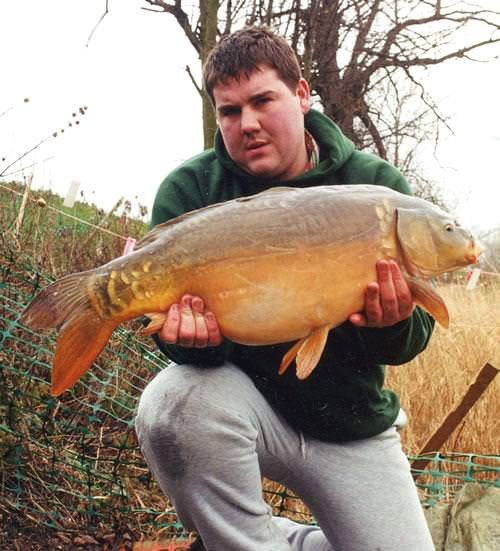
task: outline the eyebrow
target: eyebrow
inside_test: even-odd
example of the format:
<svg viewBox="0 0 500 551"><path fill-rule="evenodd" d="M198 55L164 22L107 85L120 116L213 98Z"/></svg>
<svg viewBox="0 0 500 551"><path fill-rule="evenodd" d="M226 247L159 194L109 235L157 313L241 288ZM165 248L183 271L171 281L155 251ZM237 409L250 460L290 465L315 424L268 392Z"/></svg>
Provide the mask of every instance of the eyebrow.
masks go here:
<svg viewBox="0 0 500 551"><path fill-rule="evenodd" d="M253 101L267 95L272 94L275 92L272 90L264 90L266 91L259 92L255 94L250 97L250 100Z"/></svg>
<svg viewBox="0 0 500 551"><path fill-rule="evenodd" d="M265 90L252 95L249 99L250 101L254 101L266 96L270 94L274 94L275 92L274 90L268 89L270 90ZM228 103L221 103L217 108L217 112L221 112L226 109L236 108L240 107L236 104Z"/></svg>

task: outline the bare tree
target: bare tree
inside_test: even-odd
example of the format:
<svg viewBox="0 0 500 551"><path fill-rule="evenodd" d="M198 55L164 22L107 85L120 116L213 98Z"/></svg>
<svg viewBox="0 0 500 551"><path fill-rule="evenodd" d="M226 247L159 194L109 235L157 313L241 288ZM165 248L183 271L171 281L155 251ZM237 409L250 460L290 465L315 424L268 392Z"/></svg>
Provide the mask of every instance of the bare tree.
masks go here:
<svg viewBox="0 0 500 551"><path fill-rule="evenodd" d="M198 53L202 65L203 65L211 49L215 46L218 34L218 14L221 3L219 0L199 0L196 11L196 19L188 16L187 12L183 9L182 0L176 0L169 2L162 0L143 0L153 7L143 9L160 13L166 13L173 16L181 27L189 41ZM212 147L216 127L215 116L209 98L193 76L189 66L185 67L202 100L204 144L205 148ZM231 6L231 0L228 0L228 5Z"/></svg>
<svg viewBox="0 0 500 551"><path fill-rule="evenodd" d="M354 142L360 148L369 148L393 162L408 174L413 174L416 188L429 186L414 168L419 144L424 140L438 140L440 130L447 121L428 92L425 80L427 69L451 60L476 60L475 55L492 56L490 47L500 42L500 12L463 0L251 0L201 0L193 6L191 16L185 11L182 0L143 0L155 10L173 15L198 53L202 63L218 38L245 24L266 24L288 37L301 62L304 75L311 84L314 99ZM207 123L206 117L214 115L205 97L204 110L205 147L212 145L215 122ZM485 5L493 6L498 0L479 0Z"/></svg>
<svg viewBox="0 0 500 551"><path fill-rule="evenodd" d="M464 1L450 0L312 0L299 9L302 0L295 0L287 17L293 20L293 28L289 35L295 43L313 90L319 97L325 113L333 118L350 138L360 147L371 144L381 157L387 158L387 126L383 124L384 109L373 109L379 97L398 100L400 86L409 83L414 83L415 113L432 113L435 121L444 123L444 118L426 91L425 69L453 59L473 59L472 56L490 46L500 42L500 12L481 8ZM283 14L276 15L273 23L283 28Z"/></svg>

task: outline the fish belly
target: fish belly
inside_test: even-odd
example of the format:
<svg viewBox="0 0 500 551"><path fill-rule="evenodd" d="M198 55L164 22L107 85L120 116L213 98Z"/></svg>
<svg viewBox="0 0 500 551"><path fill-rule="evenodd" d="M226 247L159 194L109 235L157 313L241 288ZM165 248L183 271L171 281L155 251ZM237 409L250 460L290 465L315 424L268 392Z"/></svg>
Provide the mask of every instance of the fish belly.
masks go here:
<svg viewBox="0 0 500 551"><path fill-rule="evenodd" d="M299 250L289 253L274 255L265 254L259 257L234 259L199 267L186 283L193 293L203 297L209 309L215 313L223 334L229 339L239 343L251 345L274 344L298 339L308 335L316 328L328 325L334 327L345 321L349 315L362 309L366 285L376 279L375 262L382 255L365 243L351 244L348 250L335 246Z"/></svg>

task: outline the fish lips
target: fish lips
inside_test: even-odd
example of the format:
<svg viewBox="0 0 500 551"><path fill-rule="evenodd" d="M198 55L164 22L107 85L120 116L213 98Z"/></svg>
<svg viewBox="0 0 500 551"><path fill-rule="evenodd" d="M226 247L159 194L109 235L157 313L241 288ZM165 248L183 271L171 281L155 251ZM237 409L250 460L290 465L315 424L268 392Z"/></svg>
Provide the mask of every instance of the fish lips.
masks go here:
<svg viewBox="0 0 500 551"><path fill-rule="evenodd" d="M476 241L472 238L471 239L471 252L467 255L466 256L466 260L470 262L472 264L476 264L479 260L480 256L484 253L485 249L485 248L480 242Z"/></svg>

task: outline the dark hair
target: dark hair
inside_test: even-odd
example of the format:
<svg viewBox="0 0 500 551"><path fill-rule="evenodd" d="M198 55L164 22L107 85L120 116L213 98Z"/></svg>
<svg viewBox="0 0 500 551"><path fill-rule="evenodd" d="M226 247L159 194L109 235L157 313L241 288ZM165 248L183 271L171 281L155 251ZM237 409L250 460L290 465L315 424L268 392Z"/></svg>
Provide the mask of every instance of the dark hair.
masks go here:
<svg viewBox="0 0 500 551"><path fill-rule="evenodd" d="M269 28L262 26L257 27L246 27L223 38L210 53L203 68L203 80L205 89L214 104L213 90L216 85L231 78L238 80L243 76L248 77L261 66L266 66L275 70L280 78L288 87L294 91L301 77L301 71L296 55L286 40L272 32Z"/></svg>

